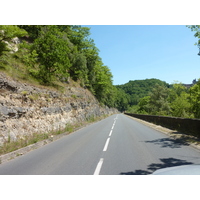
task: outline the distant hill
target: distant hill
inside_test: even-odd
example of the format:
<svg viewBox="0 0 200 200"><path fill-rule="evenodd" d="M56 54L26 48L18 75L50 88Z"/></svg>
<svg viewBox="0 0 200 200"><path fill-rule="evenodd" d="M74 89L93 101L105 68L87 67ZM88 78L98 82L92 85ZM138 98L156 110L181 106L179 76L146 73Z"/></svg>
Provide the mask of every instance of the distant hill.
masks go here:
<svg viewBox="0 0 200 200"><path fill-rule="evenodd" d="M165 82L158 79L156 79L152 78L154 79L136 80L133 81L131 80L127 83L120 85L116 85L116 87L121 89L124 90L125 93L128 94L128 95L130 99L130 104L132 105L136 105L138 103L139 99L149 95L149 92L151 92L152 88L157 84L168 87L170 86L169 84Z"/></svg>

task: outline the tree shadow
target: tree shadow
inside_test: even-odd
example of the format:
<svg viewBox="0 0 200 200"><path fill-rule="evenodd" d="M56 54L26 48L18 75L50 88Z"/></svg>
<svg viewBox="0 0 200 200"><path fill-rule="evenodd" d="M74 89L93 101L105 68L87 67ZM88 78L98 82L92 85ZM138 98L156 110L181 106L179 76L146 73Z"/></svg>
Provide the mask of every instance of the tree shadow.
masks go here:
<svg viewBox="0 0 200 200"><path fill-rule="evenodd" d="M147 168L147 170L137 170L129 172L121 172L120 175L146 175L151 174L155 171L159 169L170 167L185 165L194 164L194 163L186 161L187 160L183 160L174 158L162 158L159 160L163 163L154 163L150 164Z"/></svg>
<svg viewBox="0 0 200 200"><path fill-rule="evenodd" d="M144 142L149 143L153 143L159 145L163 148L169 147L172 148L181 148L181 146L188 146L191 144L188 142L189 136L183 135L178 138L170 138L168 137L154 140L146 141Z"/></svg>

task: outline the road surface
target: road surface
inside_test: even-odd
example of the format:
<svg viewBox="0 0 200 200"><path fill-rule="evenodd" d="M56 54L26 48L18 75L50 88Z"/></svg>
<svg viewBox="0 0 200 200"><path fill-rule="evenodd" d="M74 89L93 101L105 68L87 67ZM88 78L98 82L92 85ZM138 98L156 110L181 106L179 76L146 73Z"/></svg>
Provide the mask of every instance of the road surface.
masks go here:
<svg viewBox="0 0 200 200"><path fill-rule="evenodd" d="M122 114L117 114L83 128L60 139L12 160L6 163L0 164L0 174L13 175L143 175L150 174L156 170L167 167L191 164L200 164L200 151L189 146L188 144L182 143L178 140L174 140L162 133L142 124L127 116Z"/></svg>

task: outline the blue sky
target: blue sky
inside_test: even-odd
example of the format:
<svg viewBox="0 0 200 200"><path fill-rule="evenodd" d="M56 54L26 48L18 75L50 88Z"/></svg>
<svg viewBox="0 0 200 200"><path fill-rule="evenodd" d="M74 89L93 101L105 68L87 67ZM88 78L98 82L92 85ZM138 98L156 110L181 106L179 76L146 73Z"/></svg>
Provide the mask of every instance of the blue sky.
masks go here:
<svg viewBox="0 0 200 200"><path fill-rule="evenodd" d="M190 29L183 25L83 25L90 28L91 35L89 36L94 40L96 47L100 50L99 54L104 64L109 67L113 75L113 85L126 84L130 80L139 80L152 78L156 78L171 84L175 81L186 83L191 83L193 79L200 79L200 58L197 54L199 50L194 44L198 39L194 37L194 33Z"/></svg>

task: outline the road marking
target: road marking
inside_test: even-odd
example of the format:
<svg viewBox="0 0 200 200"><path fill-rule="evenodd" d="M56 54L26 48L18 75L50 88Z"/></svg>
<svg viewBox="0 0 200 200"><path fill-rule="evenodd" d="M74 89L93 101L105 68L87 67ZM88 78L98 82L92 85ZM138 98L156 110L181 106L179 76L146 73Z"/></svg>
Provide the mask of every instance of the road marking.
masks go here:
<svg viewBox="0 0 200 200"><path fill-rule="evenodd" d="M94 175L99 175L103 162L104 159L102 157L97 165L96 169L95 170Z"/></svg>
<svg viewBox="0 0 200 200"><path fill-rule="evenodd" d="M111 130L109 134L109 137L106 141L105 145L103 149L104 152L107 151L108 146L110 141L110 136L111 136L117 119L117 115L116 118L115 117L114 122L112 126ZM102 158L101 158L97 165L96 169L95 170L94 175L99 175L101 168L103 164L104 159Z"/></svg>
<svg viewBox="0 0 200 200"><path fill-rule="evenodd" d="M111 130L109 134L109 137L106 141L105 145L103 149L104 152L107 151L108 146L110 141L110 136L111 136L117 119L117 115L116 118L115 117L114 122L112 126ZM94 175L99 175L101 168L103 164L104 159L102 158L101 158L97 165L96 169L95 170Z"/></svg>
<svg viewBox="0 0 200 200"><path fill-rule="evenodd" d="M117 120L118 116L118 114L115 119L114 117L114 120Z"/></svg>
<svg viewBox="0 0 200 200"><path fill-rule="evenodd" d="M110 138L108 138L104 147L103 151L106 151L110 140Z"/></svg>
<svg viewBox="0 0 200 200"><path fill-rule="evenodd" d="M111 129L114 129L115 123L114 123Z"/></svg>

